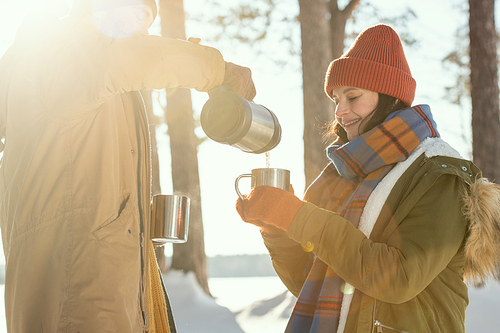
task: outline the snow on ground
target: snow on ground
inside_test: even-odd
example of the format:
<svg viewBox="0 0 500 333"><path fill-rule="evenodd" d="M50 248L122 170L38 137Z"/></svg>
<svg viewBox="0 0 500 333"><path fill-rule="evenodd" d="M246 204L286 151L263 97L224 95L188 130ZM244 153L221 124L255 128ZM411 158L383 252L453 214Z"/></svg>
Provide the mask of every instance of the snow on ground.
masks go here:
<svg viewBox="0 0 500 333"><path fill-rule="evenodd" d="M286 289L280 279L275 276L269 276L265 277L229 278L208 279L212 294L216 297L217 304L227 307L236 314L236 320L242 329L246 332L273 333L280 332L284 332L287 322L296 300Z"/></svg>
<svg viewBox="0 0 500 333"><path fill-rule="evenodd" d="M287 323L296 301L296 299L292 294L287 291L283 291L282 293L272 298L258 301L251 304L237 315L237 321L245 332L273 333L284 332Z"/></svg>
<svg viewBox="0 0 500 333"><path fill-rule="evenodd" d="M213 332L232 333L249 332L268 333L283 332L292 309L296 299L285 289L277 277L241 278L221 278L209 280L211 291L216 298L212 298L202 291L193 273L185 274L178 271L172 271L163 277L169 296L175 319L178 333Z"/></svg>
<svg viewBox="0 0 500 333"><path fill-rule="evenodd" d="M500 332L500 283L488 283L485 287L477 289L478 288L469 288L469 305L466 311L466 320L465 324L467 333L475 333Z"/></svg>
<svg viewBox="0 0 500 333"><path fill-rule="evenodd" d="M4 284L0 285L0 300L1 298L0 305L0 333L5 333L7 332L6 327L5 305L4 300Z"/></svg>
<svg viewBox="0 0 500 333"><path fill-rule="evenodd" d="M283 333L288 319L296 299L288 292L277 277L227 278L213 278L208 280L214 299L202 291L192 273L186 275L178 271L172 271L163 277L169 294L176 322L178 333ZM469 292L470 304L466 313L466 333L500 332L500 284L492 283L480 289L471 288ZM6 333L4 304L3 300L4 290L4 285L0 285L0 333Z"/></svg>
<svg viewBox="0 0 500 333"><path fill-rule="evenodd" d="M276 277L240 278L225 278L209 279L209 283L214 299L203 293L192 274L185 275L179 272L173 271L164 277L172 305L177 327L179 333L237 333L241 332L250 333L275 333L284 332L288 318L295 303L295 297L286 291L280 280ZM469 293L470 303L466 313L466 333L500 332L500 283L491 283L480 289L470 288Z"/></svg>
<svg viewBox="0 0 500 333"><path fill-rule="evenodd" d="M172 271L164 277L164 281L174 314L177 330L179 333L190 332L214 332L241 333L245 332L237 324L235 315L229 309L220 306L216 303L215 299L206 294L201 288L197 282L194 273L185 274L179 271Z"/></svg>

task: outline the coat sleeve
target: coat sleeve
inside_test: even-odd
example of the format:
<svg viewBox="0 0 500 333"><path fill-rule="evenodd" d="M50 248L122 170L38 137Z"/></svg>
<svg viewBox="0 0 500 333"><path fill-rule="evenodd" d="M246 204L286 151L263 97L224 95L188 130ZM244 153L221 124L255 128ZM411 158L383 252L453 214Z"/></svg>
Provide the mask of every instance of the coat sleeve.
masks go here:
<svg viewBox="0 0 500 333"><path fill-rule="evenodd" d="M106 64L105 68L106 90L112 93L134 91L145 89L158 89L178 87L194 88L200 91L206 91L213 87L222 83L224 76L225 63L222 56L217 49L177 39L155 36L145 36L140 35L127 39L117 40L110 45L106 53Z"/></svg>
<svg viewBox="0 0 500 333"><path fill-rule="evenodd" d="M298 297L304 283L311 268L315 256L310 252L305 252L300 245L286 236L276 237L270 237L263 235L264 242L269 252L274 269L286 287L294 296Z"/></svg>
<svg viewBox="0 0 500 333"><path fill-rule="evenodd" d="M346 281L365 294L389 303L397 304L410 300L421 292L444 269L459 250L464 239L466 230L466 222L460 210L463 181L458 177L451 175L440 176L428 191L415 202L411 210L400 222L398 227L385 243L378 243L369 239L349 221L334 213L319 208L309 203L304 204L292 223L288 236L301 244L310 240L315 246L315 254Z"/></svg>
<svg viewBox="0 0 500 333"><path fill-rule="evenodd" d="M72 36L58 36L40 54L40 95L47 110L54 116L68 116L94 110L117 94L133 91L182 87L196 89L200 91L207 91L223 82L225 71L225 63L221 54L217 49L181 40L157 36L136 35L127 39L114 40L97 34Z"/></svg>

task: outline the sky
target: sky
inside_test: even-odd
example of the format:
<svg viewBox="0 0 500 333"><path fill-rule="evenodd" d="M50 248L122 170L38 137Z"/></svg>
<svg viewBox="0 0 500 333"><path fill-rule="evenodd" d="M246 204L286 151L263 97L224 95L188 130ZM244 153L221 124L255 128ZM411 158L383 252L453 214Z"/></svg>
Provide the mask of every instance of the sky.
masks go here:
<svg viewBox="0 0 500 333"><path fill-rule="evenodd" d="M184 0L185 10L188 16L187 27L187 37L201 37L202 43L218 48L226 60L251 68L257 91L255 102L264 105L275 113L282 127L282 138L280 144L271 151L271 167L284 168L291 171L291 182L299 198L306 188L303 172L303 151L302 88L300 58L290 56L286 45L277 41L280 31L260 47L261 54L257 54L258 47L249 47L234 43L213 41L214 31L208 26L193 22L190 18L210 15L212 9L205 0ZM460 108L444 100L445 86L453 84L454 72L443 68L441 61L455 46L454 34L457 27L467 21L467 16L455 7L462 2L458 0L435 1L431 0L409 1L380 0L375 3L383 16L397 15L410 6L418 17L408 23L410 33L419 41L418 46L404 47L408 62L417 84L415 104L429 104L436 120L442 137L449 142L465 157L471 157L470 131L470 106ZM234 181L238 175L248 173L253 169L267 166L265 156L245 153L237 149L207 140L199 148L199 159L203 217L205 236L205 249L208 256L267 253L256 227L242 222L234 208L237 196L234 189ZM0 56L10 44L28 8L44 5L44 9L55 9L62 16L69 6L69 0L19 0L15 1L0 0ZM169 142L164 127L158 129L158 148L160 156L160 177L163 194L172 194ZM199 114L204 103L208 98L208 94L192 91L194 113ZM298 1L282 1L280 8L291 14L298 14ZM370 20L347 25L359 31L379 22ZM242 193L250 192L250 183L241 182ZM160 32L156 21L149 33L156 34ZM277 65L273 59L282 60L283 66ZM171 244L165 248L167 254L171 253ZM294 36L298 39L299 31L297 26ZM233 4L235 0L226 0L228 5Z"/></svg>

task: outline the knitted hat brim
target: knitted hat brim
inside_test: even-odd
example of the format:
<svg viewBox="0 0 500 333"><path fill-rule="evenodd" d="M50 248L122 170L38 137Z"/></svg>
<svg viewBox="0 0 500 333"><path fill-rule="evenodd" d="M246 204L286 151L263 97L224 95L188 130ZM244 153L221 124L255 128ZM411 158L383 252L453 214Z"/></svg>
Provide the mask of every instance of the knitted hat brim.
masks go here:
<svg viewBox="0 0 500 333"><path fill-rule="evenodd" d="M355 58L341 57L332 62L327 72L327 79L325 83L325 91L330 98L332 97L332 89L341 86L350 86L382 93L399 99L405 104L410 106L414 98L416 86L416 81L407 73L394 67L391 67L384 64L368 60Z"/></svg>

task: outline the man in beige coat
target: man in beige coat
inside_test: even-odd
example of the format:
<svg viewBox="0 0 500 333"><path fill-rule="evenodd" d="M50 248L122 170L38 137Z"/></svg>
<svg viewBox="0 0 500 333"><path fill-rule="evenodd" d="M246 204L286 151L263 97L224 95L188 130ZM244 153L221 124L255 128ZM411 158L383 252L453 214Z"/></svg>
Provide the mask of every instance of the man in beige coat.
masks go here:
<svg viewBox="0 0 500 333"><path fill-rule="evenodd" d="M223 83L233 87L233 91L251 100L256 94L249 69L225 62L216 49L189 42L147 35L147 30L157 13L155 0L75 0L70 17L62 20L52 17L41 19L33 29L27 23L21 27L13 44L0 61L0 149L3 153L0 169L0 218L6 263L5 294L7 326L9 332L143 332L154 329L149 325L148 288L149 227L151 191L150 152L148 126L139 90L172 87L187 87L205 91Z"/></svg>

